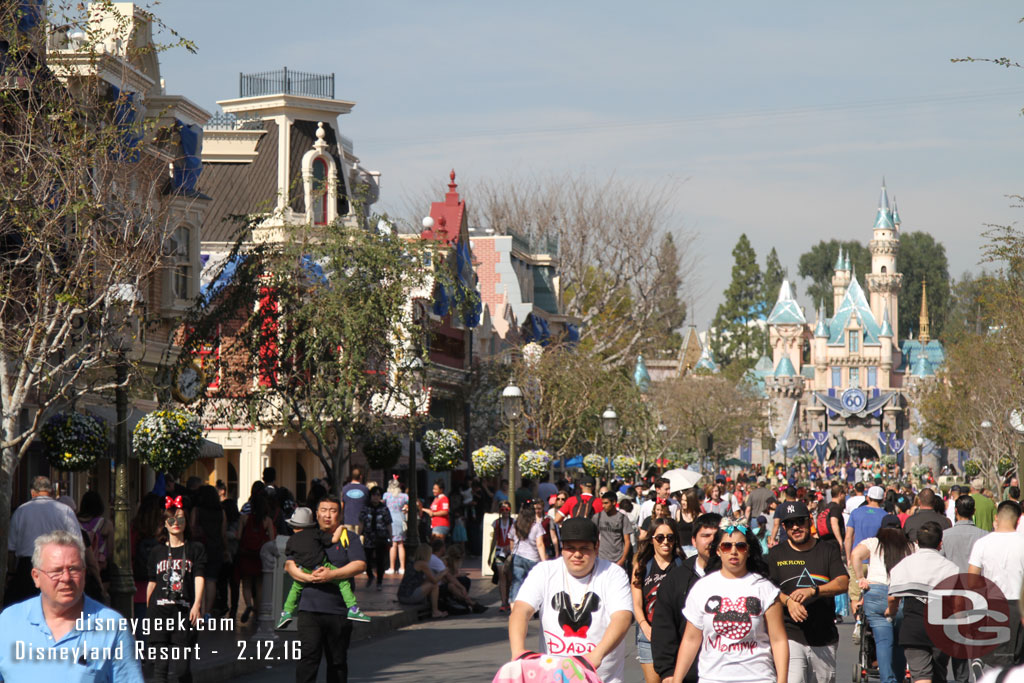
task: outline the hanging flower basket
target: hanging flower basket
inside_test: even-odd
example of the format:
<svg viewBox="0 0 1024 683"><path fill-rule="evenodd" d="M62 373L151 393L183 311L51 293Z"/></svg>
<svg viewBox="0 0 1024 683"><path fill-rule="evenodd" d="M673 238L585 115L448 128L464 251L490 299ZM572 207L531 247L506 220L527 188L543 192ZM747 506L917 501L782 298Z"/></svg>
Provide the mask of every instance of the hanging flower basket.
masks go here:
<svg viewBox="0 0 1024 683"><path fill-rule="evenodd" d="M583 461L583 467L584 471L588 476L599 477L605 472L605 468L606 462L604 457L594 453L584 456Z"/></svg>
<svg viewBox="0 0 1024 683"><path fill-rule="evenodd" d="M792 459L793 464L798 465L810 465L815 459L811 455L807 454L797 454Z"/></svg>
<svg viewBox="0 0 1024 683"><path fill-rule="evenodd" d="M524 452L518 459L518 465L522 476L526 478L536 479L546 474L552 459L549 453L544 450L538 449Z"/></svg>
<svg viewBox="0 0 1024 683"><path fill-rule="evenodd" d="M180 473L198 458L202 441L202 428L198 419L190 413L178 410L158 410L148 414L138 422L133 431L133 448L137 458L158 472Z"/></svg>
<svg viewBox="0 0 1024 683"><path fill-rule="evenodd" d="M40 437L46 448L47 459L50 465L56 469L71 472L85 471L92 468L100 458L107 454L108 443L105 424L99 418L75 412L62 412L51 416L41 428Z"/></svg>
<svg viewBox="0 0 1024 683"><path fill-rule="evenodd" d="M474 469L478 475L487 477L498 475L503 469L506 463L507 457L504 451L497 447L492 445L486 445L476 450L471 454L472 462Z"/></svg>
<svg viewBox="0 0 1024 683"><path fill-rule="evenodd" d="M883 455L880 459L881 464L886 467L891 467L897 465L897 457L894 455Z"/></svg>
<svg viewBox="0 0 1024 683"><path fill-rule="evenodd" d="M964 466L964 473L969 478L977 477L981 472L981 466L979 462L973 459L965 461Z"/></svg>
<svg viewBox="0 0 1024 683"><path fill-rule="evenodd" d="M613 468L616 475L623 477L627 477L636 474L639 467L639 462L637 458L626 455L621 455L613 458Z"/></svg>
<svg viewBox="0 0 1024 683"><path fill-rule="evenodd" d="M370 469L379 470L387 470L393 468L398 462L401 455L401 442L397 435L387 432L375 432L365 439L362 446L363 453Z"/></svg>
<svg viewBox="0 0 1024 683"><path fill-rule="evenodd" d="M437 472L449 471L455 469L461 461L463 442L459 433L452 429L428 430L424 435L422 441L426 456L425 461L430 470Z"/></svg>
<svg viewBox="0 0 1024 683"><path fill-rule="evenodd" d="M927 465L921 464L916 464L911 469L911 473L914 478L918 480L922 479L930 473L930 469Z"/></svg>
<svg viewBox="0 0 1024 683"><path fill-rule="evenodd" d="M1004 476L1012 470L1017 464L1010 456L1004 455L999 458L997 465L997 469L1000 476Z"/></svg>

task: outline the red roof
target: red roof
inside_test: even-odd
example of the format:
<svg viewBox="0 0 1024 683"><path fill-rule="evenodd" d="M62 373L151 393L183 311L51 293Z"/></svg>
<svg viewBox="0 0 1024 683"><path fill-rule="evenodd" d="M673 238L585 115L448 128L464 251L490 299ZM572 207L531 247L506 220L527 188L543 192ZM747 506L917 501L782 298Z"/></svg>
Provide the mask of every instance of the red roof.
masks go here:
<svg viewBox="0 0 1024 683"><path fill-rule="evenodd" d="M450 173L449 191L445 195L445 200L441 202L435 202L431 204L430 216L435 224L432 230L422 230L421 239L434 239L449 244L458 240L462 232L465 219L465 202L460 198L455 181L455 173L454 168Z"/></svg>

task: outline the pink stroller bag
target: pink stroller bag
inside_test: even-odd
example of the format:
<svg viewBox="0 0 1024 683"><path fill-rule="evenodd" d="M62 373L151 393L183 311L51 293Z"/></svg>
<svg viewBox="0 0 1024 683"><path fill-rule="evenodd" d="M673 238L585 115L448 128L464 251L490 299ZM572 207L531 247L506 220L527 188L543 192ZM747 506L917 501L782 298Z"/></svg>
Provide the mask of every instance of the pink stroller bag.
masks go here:
<svg viewBox="0 0 1024 683"><path fill-rule="evenodd" d="M526 652L517 659L502 666L491 683L602 683L596 672L583 657L550 655Z"/></svg>

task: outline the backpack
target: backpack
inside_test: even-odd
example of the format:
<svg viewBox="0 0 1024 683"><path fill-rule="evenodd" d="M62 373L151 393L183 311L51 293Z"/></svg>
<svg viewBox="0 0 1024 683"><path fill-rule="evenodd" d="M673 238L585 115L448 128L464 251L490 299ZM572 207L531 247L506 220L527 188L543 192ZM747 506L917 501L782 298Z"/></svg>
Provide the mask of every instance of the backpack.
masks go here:
<svg viewBox="0 0 1024 683"><path fill-rule="evenodd" d="M595 498L592 496L589 498L583 499L582 494L577 498L577 502L569 516L571 518L582 518L590 520L594 514L594 507L593 502Z"/></svg>
<svg viewBox="0 0 1024 683"><path fill-rule="evenodd" d="M830 512L828 508L826 508L818 512L816 518L816 525L817 535L819 539L823 539L832 535L832 531L830 527Z"/></svg>

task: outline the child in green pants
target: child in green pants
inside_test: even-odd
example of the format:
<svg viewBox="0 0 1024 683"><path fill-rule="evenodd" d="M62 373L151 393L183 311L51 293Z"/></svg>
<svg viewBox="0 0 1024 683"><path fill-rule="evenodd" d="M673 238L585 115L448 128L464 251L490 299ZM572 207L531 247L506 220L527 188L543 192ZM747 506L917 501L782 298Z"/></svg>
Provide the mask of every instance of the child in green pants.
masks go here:
<svg viewBox="0 0 1024 683"><path fill-rule="evenodd" d="M336 529L333 536L329 536L318 528L312 512L309 508L301 507L296 509L292 516L286 521L295 531L286 544L286 557L294 562L303 572L311 574L315 568L321 566L331 570L338 569L327 560L325 549L341 541L343 545L347 545L347 532L341 525ZM293 580L283 607L280 620L275 628L283 629L291 622L304 586L302 582ZM348 610L347 617L351 621L369 622L370 618L359 609L351 584L348 580L340 580L337 585Z"/></svg>

